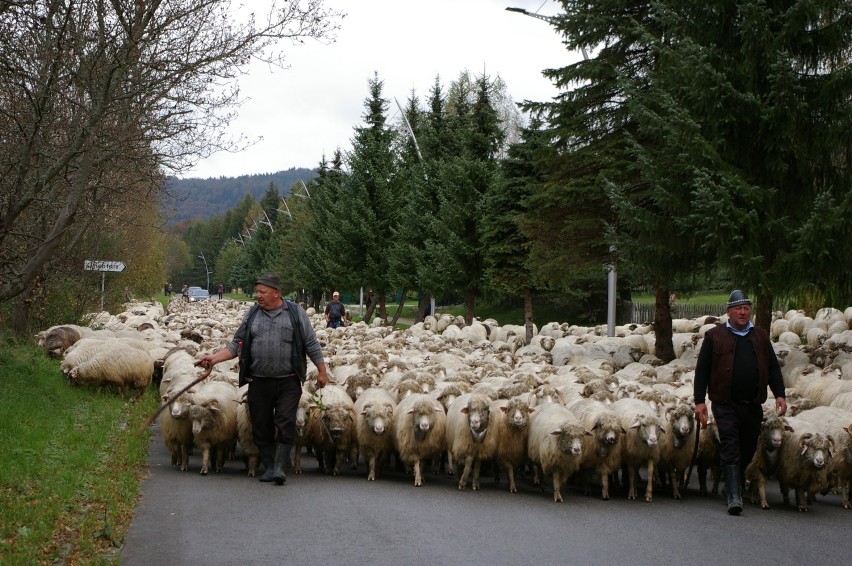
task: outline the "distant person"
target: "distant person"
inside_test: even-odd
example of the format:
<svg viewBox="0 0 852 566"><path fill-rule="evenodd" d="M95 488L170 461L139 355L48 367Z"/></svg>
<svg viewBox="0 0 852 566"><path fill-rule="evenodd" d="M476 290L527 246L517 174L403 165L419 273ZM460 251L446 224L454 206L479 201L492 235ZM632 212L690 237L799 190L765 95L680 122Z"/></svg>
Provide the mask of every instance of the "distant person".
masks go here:
<svg viewBox="0 0 852 566"><path fill-rule="evenodd" d="M217 287L218 299L223 299L223 297L225 289L223 284L219 283Z"/></svg>
<svg viewBox="0 0 852 566"><path fill-rule="evenodd" d="M189 302L188 285L186 282L182 285L181 294L182 296L184 301Z"/></svg>
<svg viewBox="0 0 852 566"><path fill-rule="evenodd" d="M775 408L779 417L786 413L785 387L779 364L767 332L754 326L751 321L751 301L742 290L734 290L729 297L727 308L728 321L707 331L697 360L694 381L695 416L703 429L707 427L707 410L705 395L712 401L712 410L718 430L720 444L720 461L726 485L727 513L738 516L743 511L742 488L745 468L750 462L756 450L763 417L762 404L767 400L767 386L771 389L775 399Z"/></svg>
<svg viewBox="0 0 852 566"><path fill-rule="evenodd" d="M369 289L365 298L365 307L368 311L373 302L373 291Z"/></svg>
<svg viewBox="0 0 852 566"><path fill-rule="evenodd" d="M164 294L167 298L170 294L170 284L167 282L166 281L163 288Z"/></svg>
<svg viewBox="0 0 852 566"><path fill-rule="evenodd" d="M340 295L338 291L333 291L332 300L327 304L324 315L327 323L327 327L332 329L337 328L343 325L343 319L345 315L345 308L339 299Z"/></svg>

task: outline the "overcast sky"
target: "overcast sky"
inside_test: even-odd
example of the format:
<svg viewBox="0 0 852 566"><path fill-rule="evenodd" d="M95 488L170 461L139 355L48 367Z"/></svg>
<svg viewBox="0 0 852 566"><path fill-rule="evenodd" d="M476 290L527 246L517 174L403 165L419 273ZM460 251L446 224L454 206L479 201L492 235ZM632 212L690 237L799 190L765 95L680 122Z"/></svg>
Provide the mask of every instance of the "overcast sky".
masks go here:
<svg viewBox="0 0 852 566"><path fill-rule="evenodd" d="M567 51L554 29L545 21L504 10L511 5L544 15L555 15L561 5L552 0L325 0L329 6L347 13L335 43L327 45L308 40L302 45L287 48L288 69L273 69L257 64L239 83L242 94L247 98L231 128L232 136L243 134L251 139L264 138L238 154L219 153L201 162L183 177L214 177L269 173L296 167L315 168L324 155L329 159L337 148L349 150L354 127L361 125L369 81L375 71L384 84L383 96L391 102L389 113L394 120L399 115L394 99L404 106L413 89L424 102L437 75L445 88L466 68L475 75L501 76L514 100L549 101L558 91L541 73L542 69L562 67L580 58L580 53Z"/></svg>

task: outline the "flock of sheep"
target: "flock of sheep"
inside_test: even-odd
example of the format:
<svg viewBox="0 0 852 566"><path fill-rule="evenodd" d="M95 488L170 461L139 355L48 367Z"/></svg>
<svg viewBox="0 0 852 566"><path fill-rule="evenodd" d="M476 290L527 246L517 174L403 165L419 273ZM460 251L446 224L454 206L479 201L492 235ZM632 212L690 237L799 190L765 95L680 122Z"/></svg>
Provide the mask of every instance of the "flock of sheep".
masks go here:
<svg viewBox="0 0 852 566"><path fill-rule="evenodd" d="M691 386L703 332L722 321L712 317L673 321L676 359L666 365L654 355L654 331L647 325L618 326L614 337L606 337L606 328L547 323L526 344L524 328L485 320L466 325L461 317L433 316L404 330L362 323L326 330L323 316L308 309L329 368L330 385L315 389L316 370L311 364L297 416L298 438L292 470L300 474L302 452L313 451L325 473L336 475L343 465L367 464L367 480L375 481L391 459L413 475L414 486L422 486L427 471L457 475L459 489L479 489L483 462L496 474L505 471L510 492L517 491L516 474L530 472L534 486L551 479L553 501L563 501L562 488L569 480L608 499L612 481L625 483L630 500L639 497L644 469L644 500L651 502L655 488L665 488L679 499L694 455L701 493L707 493L706 472L711 471L714 495L718 489L718 437L712 421L706 430L696 431ZM62 357L61 368L71 383L113 384L121 391L141 391L155 383L167 408L160 414L160 429L175 466L188 471L192 450L201 451L201 474L221 470L227 458L243 457L250 477L256 473L259 452L253 443L244 390L237 387L237 362L216 365L209 379L186 389L199 374L192 362L204 354L228 344L249 305L229 300L190 303L174 300L166 313L159 303L127 303L125 313L92 315L89 327L63 324L38 334L39 343L51 355ZM852 462L852 306L844 311L826 307L811 318L800 312L775 313L771 334L787 389L791 417L777 417L771 399L767 402L759 448L745 475L754 500L766 508L766 478L777 477L785 502L792 487L799 510L806 510L818 493L838 488L844 508L848 508Z"/></svg>

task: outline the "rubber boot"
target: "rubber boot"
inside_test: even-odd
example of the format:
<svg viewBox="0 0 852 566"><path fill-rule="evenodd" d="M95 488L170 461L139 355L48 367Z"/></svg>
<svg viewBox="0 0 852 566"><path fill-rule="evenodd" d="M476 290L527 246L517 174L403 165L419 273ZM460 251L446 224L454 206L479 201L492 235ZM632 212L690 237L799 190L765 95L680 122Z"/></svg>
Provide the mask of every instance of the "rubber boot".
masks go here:
<svg viewBox="0 0 852 566"><path fill-rule="evenodd" d="M289 462L291 449L291 445L278 443L276 447L274 462L273 479L276 485L282 485L286 482L286 477L284 469Z"/></svg>
<svg viewBox="0 0 852 566"><path fill-rule="evenodd" d="M741 491L740 475L739 464L725 465L724 470L728 508L727 509L728 514L733 515L740 515L743 510L743 505Z"/></svg>
<svg viewBox="0 0 852 566"><path fill-rule="evenodd" d="M272 482L274 479L275 446L271 445L268 445L259 447L261 460L265 469L264 473L259 477L259 481L264 482Z"/></svg>

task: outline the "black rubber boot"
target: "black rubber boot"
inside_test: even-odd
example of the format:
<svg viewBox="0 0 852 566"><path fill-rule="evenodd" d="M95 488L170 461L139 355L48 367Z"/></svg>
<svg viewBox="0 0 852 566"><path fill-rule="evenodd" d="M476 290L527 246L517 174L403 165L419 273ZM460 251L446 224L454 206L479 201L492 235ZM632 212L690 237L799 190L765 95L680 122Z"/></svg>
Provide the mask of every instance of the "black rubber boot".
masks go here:
<svg viewBox="0 0 852 566"><path fill-rule="evenodd" d="M277 444L275 452L274 462L273 479L276 485L282 485L286 482L285 467L289 462L291 449L291 445L283 444Z"/></svg>
<svg viewBox="0 0 852 566"><path fill-rule="evenodd" d="M727 511L729 515L740 515L743 510L743 505L741 491L740 472L738 463L733 465L725 465L724 470L727 500L728 504Z"/></svg>
<svg viewBox="0 0 852 566"><path fill-rule="evenodd" d="M274 479L274 470L275 448L273 445L259 447L261 460L265 468L264 473L259 477L259 481L264 482L272 482Z"/></svg>

